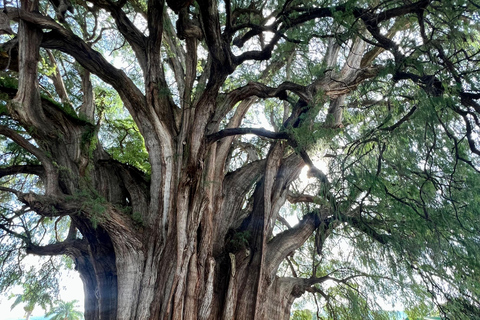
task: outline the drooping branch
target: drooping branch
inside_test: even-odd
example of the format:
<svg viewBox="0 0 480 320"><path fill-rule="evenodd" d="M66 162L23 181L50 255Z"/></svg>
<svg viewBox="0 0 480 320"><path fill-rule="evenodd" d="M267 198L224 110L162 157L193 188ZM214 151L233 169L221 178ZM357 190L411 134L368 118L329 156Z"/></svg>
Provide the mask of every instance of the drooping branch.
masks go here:
<svg viewBox="0 0 480 320"><path fill-rule="evenodd" d="M58 173L57 169L51 160L43 151L32 144L25 138L15 131L7 127L0 125L0 134L5 136L11 139L21 147L35 156L41 163L45 171L45 178L46 194L54 194L58 192Z"/></svg>
<svg viewBox="0 0 480 320"><path fill-rule="evenodd" d="M470 121L467 116L468 115L462 115L466 128L466 135L470 150L475 154L479 156L480 156L480 151L477 147L476 144L476 140L474 137L474 131L471 124L470 125Z"/></svg>
<svg viewBox="0 0 480 320"><path fill-rule="evenodd" d="M373 226L381 226L384 224L380 221L376 221L363 219L363 218L358 216L358 213L354 214L356 215L350 214L339 214L338 216L340 220L349 224L349 225L367 235L376 241L382 244L387 244L390 238L389 234L379 233ZM354 209L354 213L359 211Z"/></svg>
<svg viewBox="0 0 480 320"><path fill-rule="evenodd" d="M417 107L415 106L413 106L406 115L399 120L399 121L392 125L388 127L382 128L379 129L381 130L390 132L401 126L404 122L408 121L413 114L414 114L417 109Z"/></svg>

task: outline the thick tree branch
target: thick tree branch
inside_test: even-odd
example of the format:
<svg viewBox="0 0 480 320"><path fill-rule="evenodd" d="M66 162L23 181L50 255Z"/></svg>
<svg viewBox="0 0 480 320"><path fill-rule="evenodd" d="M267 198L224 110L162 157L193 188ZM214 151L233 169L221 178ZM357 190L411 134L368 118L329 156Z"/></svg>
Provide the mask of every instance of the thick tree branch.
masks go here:
<svg viewBox="0 0 480 320"><path fill-rule="evenodd" d="M27 254L32 254L42 256L63 255L67 255L71 256L76 257L81 253L85 255L88 254L88 243L83 239L75 239L73 240L66 240L62 242L41 246L31 243L27 243L26 250Z"/></svg>
<svg viewBox="0 0 480 320"><path fill-rule="evenodd" d="M252 38L265 32L273 32L275 35L269 45L261 51L249 51L236 58L237 63L252 59L257 60L261 60L268 59L275 45L287 30L291 29L308 21L321 18L333 17L335 12L345 12L351 9L355 17L363 19L370 28L372 33L382 44L386 48L391 48L393 43L380 35L375 26L384 21L423 9L428 5L429 0L422 0L413 4L409 4L396 8L391 9L375 14L370 13L367 9L353 8L353 10L346 5L341 5L332 7L314 8L288 8L288 2L286 2L284 7L276 17L275 21L267 26L263 25L247 24L236 25L225 30L231 34L243 29L247 28L251 29L233 43L240 47L246 42ZM378 55L378 52L372 51L373 56Z"/></svg>
<svg viewBox="0 0 480 320"><path fill-rule="evenodd" d="M243 63L248 60L253 60L262 61L270 59L272 57L272 53L276 45L282 37L280 33L275 33L273 37L268 44L262 50L248 51L243 53L239 56L234 56L234 61L235 65L239 65Z"/></svg>
<svg viewBox="0 0 480 320"><path fill-rule="evenodd" d="M466 126L466 135L470 150L475 154L479 156L480 156L480 151L476 146L476 141L477 139L475 138L474 131L466 114L465 114L461 116L464 118L463 119Z"/></svg>
<svg viewBox="0 0 480 320"><path fill-rule="evenodd" d="M230 129L225 129L213 134L207 136L207 140L210 144L225 137L236 135L254 134L263 137L273 139L288 139L288 135L284 132L275 132L260 128L228 128Z"/></svg>
<svg viewBox="0 0 480 320"><path fill-rule="evenodd" d="M49 58L50 62L54 69L54 71L50 78L53 82L56 92L60 98L62 103L65 104L71 105L71 102L68 96L63 79L60 73L59 67L54 56L53 55L50 50L47 50L47 54Z"/></svg>
<svg viewBox="0 0 480 320"><path fill-rule="evenodd" d="M43 110L46 114L55 115L61 114L61 117L68 119L67 121L73 124L81 126L87 126L92 125L92 122L76 116L69 112L67 112L67 109L60 106L55 102L53 102L47 98L41 97L41 101ZM17 88L8 87L0 85L0 93L4 93L4 94L8 95L8 98L13 99L18 92ZM91 110L92 116L93 118L93 110ZM83 105L80 109L83 110Z"/></svg>
<svg viewBox="0 0 480 320"><path fill-rule="evenodd" d="M419 11L423 10L430 4L431 0L422 0L412 3L406 3L405 5L395 8L389 9L374 15L369 16L371 20L376 22L378 24L384 21L389 20L393 18L406 15L410 13L415 13ZM356 16L363 17L364 13L363 9L357 9L356 12Z"/></svg>
<svg viewBox="0 0 480 320"><path fill-rule="evenodd" d="M415 13L425 9L431 1L429 0L420 0L420 1L384 11L377 14L374 14L364 9L355 9L354 12L355 17L362 19L371 35L379 42L379 45L385 49L390 50L393 54L397 63L402 61L403 56L396 43L387 36L381 34L379 24L384 21L411 13Z"/></svg>
<svg viewBox="0 0 480 320"><path fill-rule="evenodd" d="M237 89L233 91L228 94L227 99L231 100L231 105L237 102L252 96L256 96L260 98L277 98L281 100L289 100L287 92L288 91L295 93L299 98L305 101L311 101L313 97L310 94L305 86L299 85L292 82L287 81L274 88L275 87L270 87L258 82L250 82L245 86ZM289 101L292 103L294 101Z"/></svg>
<svg viewBox="0 0 480 320"><path fill-rule="evenodd" d="M258 160L250 163L237 170L226 175L223 184L223 190L225 190L225 199L223 202L221 210L222 214L218 215L217 224L218 243L222 243L225 235L229 229L235 229L239 227L243 220L248 214L250 213L242 210L245 200L246 195L252 188L262 177L265 164L265 160Z"/></svg>
<svg viewBox="0 0 480 320"><path fill-rule="evenodd" d="M201 0L196 1L198 2L200 9L201 23L205 39L209 50L208 50L213 60L212 67L221 74L223 73L230 74L234 69L234 64L232 61L232 55L228 44L224 40L222 36L219 15L219 11L217 5L217 1Z"/></svg>
<svg viewBox="0 0 480 320"><path fill-rule="evenodd" d="M270 272L276 272L278 266L285 257L299 247L312 235L314 231L320 224L322 222L321 217L325 215L325 213L313 212L304 216L300 222L295 226L277 235L267 243L267 254L266 261ZM325 218L330 223L331 218Z"/></svg>
<svg viewBox="0 0 480 320"><path fill-rule="evenodd" d="M280 38L282 38L286 31L308 21L320 18L331 17L334 11L342 9L344 10L344 6L340 6L337 8L309 8L305 11L309 13L300 14L294 9L287 9L288 3L286 1L284 8L277 14L275 21L267 26L249 23L244 23L233 26L229 31L232 34L246 28L251 29L240 38L234 40L234 44L239 47L241 47L249 40L255 36L259 35L264 32L271 32L275 34L274 41L271 41L269 46L262 51L253 51L247 52L236 58L242 62L249 59L263 60L269 55ZM290 18L290 14L298 16L295 18ZM264 19L264 23L269 22L269 19Z"/></svg>
<svg viewBox="0 0 480 320"><path fill-rule="evenodd" d="M163 40L165 49L168 54L168 58L167 62L174 73L175 78L180 96L185 90L185 74L186 72L184 68L186 64L186 52L177 39L175 33L174 27L166 11L164 13L164 23L165 23L163 35Z"/></svg>
<svg viewBox="0 0 480 320"><path fill-rule="evenodd" d="M5 168L0 168L0 178L6 176L20 174L31 174L36 175L41 177L45 174L44 168L40 165L13 165L15 166L3 167Z"/></svg>
<svg viewBox="0 0 480 320"><path fill-rule="evenodd" d="M163 22L164 14L163 15L165 2L164 0L157 1L153 0L148 0L147 5L147 25L149 33L147 40L147 47L146 45L148 63L147 70L145 70L147 76L151 77L147 80L157 80L152 77L162 77L164 75L160 72L157 74L150 74L154 71L161 71L157 70L161 64L161 59L160 50L162 42L163 30L164 20Z"/></svg>
<svg viewBox="0 0 480 320"><path fill-rule="evenodd" d="M79 215L83 210L87 210L89 209L85 202L80 199L65 198L65 196L49 195L42 195L31 192L29 193L21 193L17 194L18 200L28 206L39 215L47 217L57 217L69 215Z"/></svg>
<svg viewBox="0 0 480 320"><path fill-rule="evenodd" d="M304 194L296 194L290 191L289 192L287 195L287 200L291 203L293 204L298 203L314 203L315 201L315 196Z"/></svg>

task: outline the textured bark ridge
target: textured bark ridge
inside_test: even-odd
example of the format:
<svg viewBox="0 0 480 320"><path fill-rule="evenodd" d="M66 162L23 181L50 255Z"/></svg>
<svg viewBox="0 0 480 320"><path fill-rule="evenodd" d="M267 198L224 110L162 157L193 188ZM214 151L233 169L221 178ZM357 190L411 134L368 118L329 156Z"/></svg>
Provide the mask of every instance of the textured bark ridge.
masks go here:
<svg viewBox="0 0 480 320"><path fill-rule="evenodd" d="M84 283L86 320L205 319L289 319L292 302L322 278L277 277L278 267L289 254L298 248L318 229L327 234L336 223L328 208L305 215L299 224L277 234L272 233L280 210L288 198L290 186L305 165L310 165L312 174L327 186L326 177L314 167L305 149L285 130L272 131L240 127L243 116L257 100L273 98L288 102L292 109L284 116L284 128L308 126L308 115L316 103L331 101L326 126L339 127L343 124L341 109L345 96L362 81L376 75L378 70L368 64L381 52L369 52L368 61L362 60L367 44L358 38L338 72L331 69L338 64L339 47L333 42L325 56L326 71L307 86L286 81L275 88L253 81L226 94L220 90L227 77L243 62L251 60L268 60L281 37L278 32L261 51L248 51L236 56L231 52L230 43L242 44L258 34L255 29L233 40L234 16L230 16L226 28L220 27L217 1L197 0L198 14L192 16L187 10L192 1L168 2L179 15L177 26L185 45L177 45L173 26L167 26L164 1L148 0L146 16L148 37L135 27L123 10L121 2L91 1L97 7L109 13L134 53L143 73L145 92L140 91L122 70L116 69L89 45L64 26L39 12L37 0L22 0L21 8L7 7L4 12L11 20L18 21L19 85L8 108L13 118L26 129L37 144L32 143L14 131L1 126L0 131L35 156L41 165L18 169L41 176L45 188L45 194L16 192L18 199L38 214L47 217L71 216L70 234L64 241L43 247L28 242L27 252L39 255L66 254L72 257ZM113 159L98 142L91 74L109 84L117 91L144 138L151 167L151 175ZM55 84L63 103L63 108L41 97L38 81L39 48L61 51L73 57L82 67L83 104L76 115L68 111L69 102L59 75ZM237 144L236 136L250 133L269 140L268 154L262 159L251 158L247 165L228 171L232 148ZM162 66L162 40L174 53L167 62L174 73L181 98L179 106L164 90L168 87ZM197 75L197 46L203 40L210 54L204 72ZM331 11L312 11L310 16L301 16L284 29L306 20L332 15ZM233 114L226 125L220 123L228 113ZM373 31L375 17L371 17L369 26ZM405 5L404 12L417 10ZM270 66L278 71L285 65Z"/></svg>

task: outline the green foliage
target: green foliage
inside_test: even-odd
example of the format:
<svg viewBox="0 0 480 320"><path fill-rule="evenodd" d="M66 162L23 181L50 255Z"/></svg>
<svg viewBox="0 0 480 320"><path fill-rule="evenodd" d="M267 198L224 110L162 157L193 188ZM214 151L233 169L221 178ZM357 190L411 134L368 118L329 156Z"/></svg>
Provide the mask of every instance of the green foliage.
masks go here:
<svg viewBox="0 0 480 320"><path fill-rule="evenodd" d="M430 306L426 305L423 301L417 301L418 304L410 308L405 311L408 317L408 319L422 319L428 316L432 316L432 306Z"/></svg>
<svg viewBox="0 0 480 320"><path fill-rule="evenodd" d="M49 320L83 320L83 315L80 311L76 310L78 302L79 301L75 300L67 302L61 300L55 301L55 306L45 316L50 317Z"/></svg>
<svg viewBox="0 0 480 320"><path fill-rule="evenodd" d="M456 320L467 319L476 320L480 320L480 309L478 306L474 305L473 301L470 301L464 298L458 297L451 297L449 301L440 307L442 314L447 315L449 319Z"/></svg>
<svg viewBox="0 0 480 320"><path fill-rule="evenodd" d="M13 299L12 309L18 305L23 303L25 311L32 311L37 305L46 311L52 306L53 301L57 296L59 285L57 277L59 269L63 267L59 259L50 258L42 261L36 266L28 267L20 265L16 265L17 271L11 272L14 270L3 269L4 272L0 278L2 292L7 292L14 283L21 283L22 293L10 294L8 299ZM10 279L14 281L10 283L6 282ZM13 280L12 276L18 278Z"/></svg>
<svg viewBox="0 0 480 320"><path fill-rule="evenodd" d="M97 147L98 139L98 129L96 126L92 125L86 125L81 140L81 148L88 154L89 158L93 158L93 153Z"/></svg>
<svg viewBox="0 0 480 320"><path fill-rule="evenodd" d="M312 320L314 319L313 314L310 310L306 309L302 310L294 310L290 318L292 320Z"/></svg>
<svg viewBox="0 0 480 320"><path fill-rule="evenodd" d="M80 202L81 204L81 210L86 213L94 228L97 228L98 224L104 221L108 203L103 197L99 195L97 191L95 190L84 188L77 192L73 195L65 197L67 201Z"/></svg>
<svg viewBox="0 0 480 320"><path fill-rule="evenodd" d="M7 88L14 89L18 88L18 79L2 72L0 74L0 86L6 87Z"/></svg>
<svg viewBox="0 0 480 320"><path fill-rule="evenodd" d="M25 304L23 309L27 312L32 312L36 306L40 306L43 310L47 311L47 309L51 308L53 304L52 301L54 292L51 292L51 288L47 287L45 283L39 282L35 273L33 280L30 273L30 278L22 284L23 293L19 294L14 294L10 295L9 299L15 299L11 306L11 310L21 303Z"/></svg>
<svg viewBox="0 0 480 320"><path fill-rule="evenodd" d="M103 138L108 152L118 161L132 165L148 174L151 170L149 162L148 155L143 138L140 133L136 125L130 117L126 119L118 119L109 121L102 131L100 133ZM108 130L108 137L103 134L103 130Z"/></svg>
<svg viewBox="0 0 480 320"><path fill-rule="evenodd" d="M250 231L246 230L248 231L242 231L232 232L229 238L228 243L229 251L234 252L244 249L249 247L250 238L251 236Z"/></svg>

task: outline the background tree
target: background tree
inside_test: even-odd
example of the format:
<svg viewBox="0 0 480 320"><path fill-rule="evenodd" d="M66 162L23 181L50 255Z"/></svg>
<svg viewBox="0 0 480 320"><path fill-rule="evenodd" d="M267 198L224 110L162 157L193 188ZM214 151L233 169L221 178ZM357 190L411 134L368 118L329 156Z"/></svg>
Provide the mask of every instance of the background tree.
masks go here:
<svg viewBox="0 0 480 320"><path fill-rule="evenodd" d="M461 308L442 308L444 301L461 301L473 312L479 308L479 155L479 52L478 5L471 0L447 1L280 1L205 0L191 1L96 0L54 1L25 0L4 3L2 15L0 138L1 217L1 289L21 280L20 258L27 254L72 257L85 287L85 319L288 319L293 301L308 291L320 315L333 319L384 319L390 316L381 310L380 297L395 297L408 308L425 309L435 303L450 319L462 319ZM288 217L297 214L300 223L290 223ZM319 170L321 162L328 164L328 170ZM309 174L299 181L303 167Z"/></svg>
<svg viewBox="0 0 480 320"><path fill-rule="evenodd" d="M41 307L45 312L53 306L52 300L52 296L55 296L55 291L51 292L57 287L55 285L52 287L48 280L56 281L53 279L49 279L41 278L41 272L43 271L45 277L49 277L53 276L51 270L45 271L44 269L39 272L30 272L22 284L23 293L17 294L13 294L8 298L14 300L11 306L11 310L20 304L24 304L25 316L25 320L29 320L32 313L37 306Z"/></svg>
<svg viewBox="0 0 480 320"><path fill-rule="evenodd" d="M74 308L78 308L77 304L79 301L75 300L67 302L60 300L55 301L55 306L45 315L51 320L79 320L83 319L83 314Z"/></svg>

